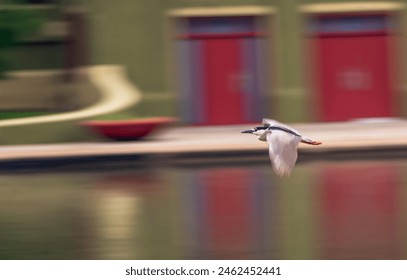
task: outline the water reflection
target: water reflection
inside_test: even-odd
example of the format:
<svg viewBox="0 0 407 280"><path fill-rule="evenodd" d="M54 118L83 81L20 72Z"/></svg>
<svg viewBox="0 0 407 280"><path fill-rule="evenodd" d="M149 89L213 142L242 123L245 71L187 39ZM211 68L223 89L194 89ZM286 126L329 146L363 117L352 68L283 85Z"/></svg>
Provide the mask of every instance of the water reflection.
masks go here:
<svg viewBox="0 0 407 280"><path fill-rule="evenodd" d="M235 168L222 168L191 171L185 184L190 191L184 197L187 202L185 211L188 215L186 228L195 238L193 248L190 252L190 256L194 258L222 258L229 259L258 257L265 253L267 223L273 221L267 210L273 205L272 188L268 189L269 184L263 171L252 168Z"/></svg>
<svg viewBox="0 0 407 280"><path fill-rule="evenodd" d="M143 169L132 168L104 170L96 168L90 172L81 172L6 174L0 175L0 259L406 259L406 222L403 218L406 193L403 173L406 161L379 161L345 162L319 162L298 165L290 178L280 179L275 177L269 165L234 167Z"/></svg>
<svg viewBox="0 0 407 280"><path fill-rule="evenodd" d="M323 207L323 226L324 252L322 258L335 259L377 259L399 259L402 255L401 225L400 198L402 194L400 178L401 174L400 169L396 164L389 163L373 164L356 163L339 166L329 166L324 168L321 183L322 183L321 200Z"/></svg>

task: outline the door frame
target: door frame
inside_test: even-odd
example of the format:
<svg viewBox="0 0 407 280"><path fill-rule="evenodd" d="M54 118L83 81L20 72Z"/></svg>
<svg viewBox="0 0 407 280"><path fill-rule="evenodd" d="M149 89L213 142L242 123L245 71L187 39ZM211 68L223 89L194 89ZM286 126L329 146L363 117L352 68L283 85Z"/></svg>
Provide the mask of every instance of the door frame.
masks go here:
<svg viewBox="0 0 407 280"><path fill-rule="evenodd" d="M271 78L266 80L264 101L266 100L265 112L267 116L272 112L277 112L277 107L272 100L274 100L273 94L278 86L279 77L277 65L282 65L279 62L277 38L277 11L274 7L264 6L227 6L223 7L199 7L172 9L166 13L165 28L165 45L166 52L165 56L166 62L166 86L177 106L179 106L179 96L180 88L176 81L178 75L176 65L175 57L173 56L175 45L174 38L176 35L176 25L191 18L198 17L228 17L247 16L262 17L267 23L266 28L269 32L270 36L267 56L273 58L270 62ZM177 110L179 115L179 108Z"/></svg>
<svg viewBox="0 0 407 280"><path fill-rule="evenodd" d="M374 14L385 14L393 16L400 24L400 36L394 39L394 47L396 54L389 55L390 61L390 67L394 69L395 75L392 79L393 83L392 87L394 94L391 99L391 110L397 116L407 117L407 84L402 80L406 73L406 55L404 50L407 46L407 42L404 38L407 33L404 27L407 19L406 14L407 11L405 3L387 1L381 2L324 3L306 4L299 6L300 22L302 23L303 45L307 54L304 58L302 73L305 91L308 95L304 105L311 109L309 111L311 115L310 119L314 121L321 121L322 108L323 104L319 98L320 94L316 90L316 86L314 83L316 80L317 71L313 69L316 58L310 50L311 46L308 38L307 24L312 18L320 16L353 15L366 16ZM401 58L404 62L398 63L397 57Z"/></svg>

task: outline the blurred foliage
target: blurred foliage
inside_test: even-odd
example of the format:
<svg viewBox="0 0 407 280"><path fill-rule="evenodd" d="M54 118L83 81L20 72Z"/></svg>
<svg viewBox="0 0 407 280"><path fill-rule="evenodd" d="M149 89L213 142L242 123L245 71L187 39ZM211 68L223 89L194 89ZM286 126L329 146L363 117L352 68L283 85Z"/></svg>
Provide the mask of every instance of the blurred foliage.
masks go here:
<svg viewBox="0 0 407 280"><path fill-rule="evenodd" d="M4 78L5 72L10 69L10 62L8 61L6 51L10 48L14 47L18 42L38 32L44 19L44 15L40 9L33 9L23 4L28 4L33 3L33 1L27 0L3 0L0 5L0 79Z"/></svg>

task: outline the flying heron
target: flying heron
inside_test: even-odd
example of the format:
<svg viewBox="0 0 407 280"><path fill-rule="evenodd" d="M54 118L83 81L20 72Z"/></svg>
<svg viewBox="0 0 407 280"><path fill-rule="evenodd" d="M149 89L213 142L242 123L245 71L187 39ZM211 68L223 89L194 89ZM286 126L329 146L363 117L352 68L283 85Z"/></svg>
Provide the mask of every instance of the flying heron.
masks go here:
<svg viewBox="0 0 407 280"><path fill-rule="evenodd" d="M304 137L297 131L286 125L274 120L265 118L262 122L262 126L258 126L248 130L242 131L242 133L248 133L256 135L260 141L267 141L269 146L269 155L273 168L277 175L282 176L289 176L295 164L297 157L297 147L300 142L311 145L320 145L321 143Z"/></svg>

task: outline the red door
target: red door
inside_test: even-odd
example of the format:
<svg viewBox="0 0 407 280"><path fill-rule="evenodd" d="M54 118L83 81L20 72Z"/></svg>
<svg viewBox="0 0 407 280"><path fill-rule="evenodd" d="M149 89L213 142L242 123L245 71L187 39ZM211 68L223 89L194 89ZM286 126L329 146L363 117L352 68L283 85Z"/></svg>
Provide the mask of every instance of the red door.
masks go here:
<svg viewBox="0 0 407 280"><path fill-rule="evenodd" d="M376 17L339 18L331 20L322 21L321 25L328 25L316 36L316 86L320 103L320 118L324 121L343 121L355 118L378 117L389 117L395 115L392 105L394 95L392 89L391 78L393 74L390 65L390 45L392 36L387 33L386 26L381 24L385 18L376 16ZM350 23L355 26L348 25L344 23ZM376 30L371 29L375 26Z"/></svg>
<svg viewBox="0 0 407 280"><path fill-rule="evenodd" d="M264 115L265 104L264 98L269 78L265 61L265 50L267 46L266 34L256 22L255 18L250 16L241 17L202 17L188 19L186 25L181 24L177 34L177 64L179 68L178 80L180 99L181 118L188 123L201 124L233 124L258 122Z"/></svg>
<svg viewBox="0 0 407 280"><path fill-rule="evenodd" d="M225 124L242 123L246 121L246 117L243 100L243 94L241 86L242 68L241 58L242 54L240 49L241 39L231 38L225 39L207 39L204 43L205 79L206 91L204 92L207 115L207 122L210 124Z"/></svg>

